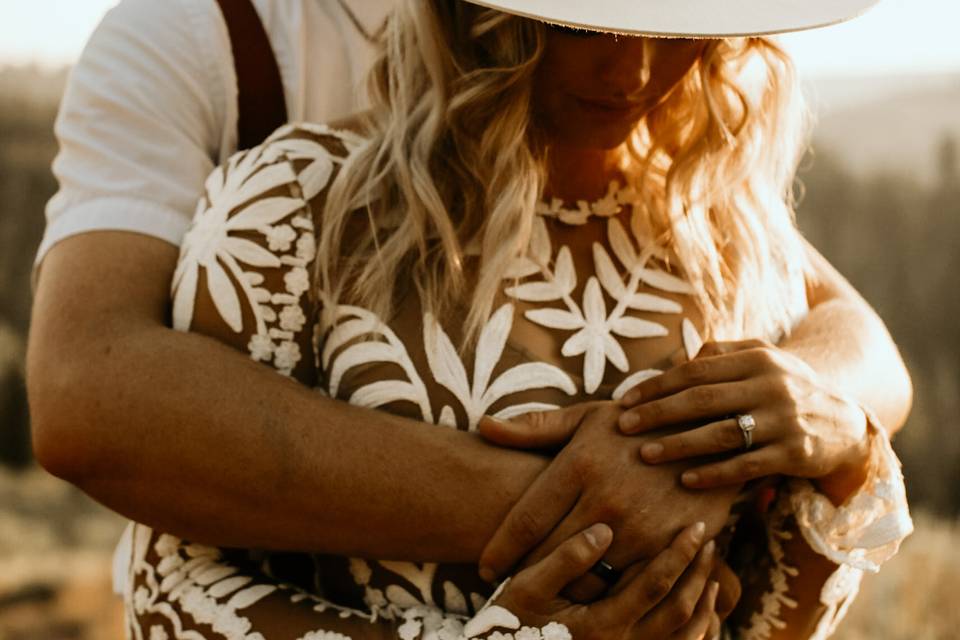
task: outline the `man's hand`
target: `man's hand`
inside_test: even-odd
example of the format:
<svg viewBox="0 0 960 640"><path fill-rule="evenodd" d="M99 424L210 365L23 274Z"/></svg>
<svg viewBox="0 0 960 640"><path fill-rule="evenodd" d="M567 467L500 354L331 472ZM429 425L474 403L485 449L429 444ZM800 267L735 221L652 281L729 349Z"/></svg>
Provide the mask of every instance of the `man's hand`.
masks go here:
<svg viewBox="0 0 960 640"><path fill-rule="evenodd" d="M480 557L481 574L488 578L504 575L523 558L526 566L543 558L563 541L593 523L602 522L613 528L615 541L603 559L620 570L659 553L681 529L697 521L706 522L708 539L717 535L725 523L739 486L695 493L679 485L680 465L647 466L639 456L646 437L624 437L616 428L622 409L611 401L579 404L559 411L528 414L509 424L486 417L480 423L481 434L490 441L515 448L551 448L570 440L509 513ZM592 575L575 584L568 595L586 601L599 595L607 585Z"/></svg>

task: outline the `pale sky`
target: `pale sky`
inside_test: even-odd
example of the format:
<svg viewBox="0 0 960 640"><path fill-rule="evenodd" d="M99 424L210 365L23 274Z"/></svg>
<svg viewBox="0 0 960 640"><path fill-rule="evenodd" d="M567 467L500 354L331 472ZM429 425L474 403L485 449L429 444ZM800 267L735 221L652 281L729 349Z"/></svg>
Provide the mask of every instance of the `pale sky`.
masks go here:
<svg viewBox="0 0 960 640"><path fill-rule="evenodd" d="M803 74L810 75L878 75L912 73L960 72L960 0L885 0L882 4L867 15L850 23L816 31L783 36L783 40L795 58ZM37 63L48 67L71 63L76 59L84 43L103 15L118 0L0 0L0 65Z"/></svg>

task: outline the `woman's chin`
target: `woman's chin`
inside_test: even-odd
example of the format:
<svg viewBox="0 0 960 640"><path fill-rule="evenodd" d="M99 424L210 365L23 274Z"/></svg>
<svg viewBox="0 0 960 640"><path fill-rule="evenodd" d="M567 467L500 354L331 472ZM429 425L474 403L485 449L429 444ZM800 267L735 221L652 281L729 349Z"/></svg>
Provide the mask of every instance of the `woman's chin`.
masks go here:
<svg viewBox="0 0 960 640"><path fill-rule="evenodd" d="M633 120L627 121L616 121L612 120L602 121L585 118L570 118L565 121L556 123L545 130L547 138L552 145L574 149L615 150L625 143L636 129L638 122Z"/></svg>
<svg viewBox="0 0 960 640"><path fill-rule="evenodd" d="M582 130L572 136L568 135L561 138L563 145L578 148L605 150L615 150L626 142L634 130L634 127L610 126L608 127L597 127L590 130Z"/></svg>

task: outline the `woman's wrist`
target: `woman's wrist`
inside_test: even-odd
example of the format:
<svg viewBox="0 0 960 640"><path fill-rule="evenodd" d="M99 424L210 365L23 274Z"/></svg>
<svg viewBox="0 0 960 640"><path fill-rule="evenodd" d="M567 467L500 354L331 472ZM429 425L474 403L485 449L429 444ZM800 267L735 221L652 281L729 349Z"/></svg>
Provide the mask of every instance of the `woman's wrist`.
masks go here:
<svg viewBox="0 0 960 640"><path fill-rule="evenodd" d="M845 461L827 475L816 479L816 484L821 493L827 496L835 506L840 506L865 483L868 477L871 458L871 449L872 431L874 427L868 414L861 408L861 412L865 426L862 438L854 443L848 450Z"/></svg>

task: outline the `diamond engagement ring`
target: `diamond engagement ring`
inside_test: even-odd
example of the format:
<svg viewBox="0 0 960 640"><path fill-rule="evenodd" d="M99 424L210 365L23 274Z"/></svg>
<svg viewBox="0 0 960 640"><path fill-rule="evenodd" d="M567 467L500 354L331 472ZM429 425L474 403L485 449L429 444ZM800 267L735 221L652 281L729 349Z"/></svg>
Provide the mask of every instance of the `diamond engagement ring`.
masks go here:
<svg viewBox="0 0 960 640"><path fill-rule="evenodd" d="M737 423L742 433L744 441L743 449L748 450L752 447L753 441L753 432L756 427L756 422L753 416L749 413L736 416Z"/></svg>

